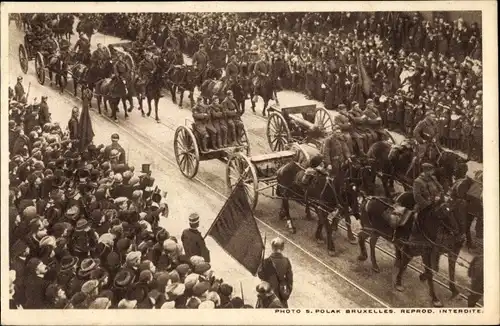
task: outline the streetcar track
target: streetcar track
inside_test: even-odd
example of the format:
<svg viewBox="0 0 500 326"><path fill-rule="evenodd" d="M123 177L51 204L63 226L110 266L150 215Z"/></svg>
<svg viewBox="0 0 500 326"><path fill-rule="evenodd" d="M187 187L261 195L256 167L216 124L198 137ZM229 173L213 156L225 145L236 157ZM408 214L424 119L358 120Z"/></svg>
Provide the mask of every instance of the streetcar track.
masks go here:
<svg viewBox="0 0 500 326"><path fill-rule="evenodd" d="M257 221L281 237L285 239L294 246L308 256L319 263L349 284L383 306L389 309L389 305L375 295L364 289L359 285L345 276L313 254L267 223L255 216ZM113 124L133 138L152 150L156 152L166 161L174 167L178 167L177 163L166 156L163 149L159 146L155 148L149 143L145 136L138 131L134 126L130 125L128 129L116 122L104 113L101 116ZM192 179L196 181L201 185L217 194L221 198L226 200L227 196L214 188L200 177L197 176ZM395 255L378 245L375 247L381 252L394 259ZM172 124L168 124L160 120L158 123L175 132L177 127ZM70 99L77 99L81 101L81 97L74 94L65 88L63 92L70 96ZM448 286L434 277L434 281L439 285L448 290ZM418 273L422 273L423 271L409 263L408 267ZM267 122L265 118L260 115L256 112L252 115L262 121ZM467 298L463 293L459 293L460 298L467 300ZM52 88L62 96L58 88ZM338 225L344 230L348 229L341 224ZM171 102L180 109L185 108ZM258 135L253 135L260 138L265 138ZM466 288L457 283L459 287ZM475 305L479 307L483 306L479 304ZM10 51L8 52L12 55L15 55ZM98 114L94 109L94 114ZM353 233L357 238L357 233ZM153 116L148 118L154 119ZM45 77L48 80L47 74Z"/></svg>

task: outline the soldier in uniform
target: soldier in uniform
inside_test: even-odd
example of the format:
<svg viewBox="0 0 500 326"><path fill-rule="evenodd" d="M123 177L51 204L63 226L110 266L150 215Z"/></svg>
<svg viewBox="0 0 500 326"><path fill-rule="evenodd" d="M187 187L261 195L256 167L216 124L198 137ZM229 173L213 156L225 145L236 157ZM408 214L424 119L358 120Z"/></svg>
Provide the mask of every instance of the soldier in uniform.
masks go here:
<svg viewBox="0 0 500 326"><path fill-rule="evenodd" d="M102 44L100 43L97 44L97 49L92 53L91 58L91 62L97 67L101 67L103 62L105 58L105 53L103 49L102 48Z"/></svg>
<svg viewBox="0 0 500 326"><path fill-rule="evenodd" d="M144 80L145 81L149 80L151 77L155 72L157 67L155 62L152 57L152 53L150 52L146 52L145 60L144 58L139 64L139 68L140 78Z"/></svg>
<svg viewBox="0 0 500 326"><path fill-rule="evenodd" d="M209 61L209 57L206 51L204 44L200 44L199 46L199 50L193 55L192 59L192 63L195 68L200 76L201 80L201 82L205 79L206 69Z"/></svg>
<svg viewBox="0 0 500 326"><path fill-rule="evenodd" d="M335 116L334 120L334 124L340 128L344 142L347 147L348 153L348 157L350 157L354 151L353 146L352 139L350 133L353 128L344 104L339 104L338 109L339 115Z"/></svg>
<svg viewBox="0 0 500 326"><path fill-rule="evenodd" d="M202 103L202 98L198 96L196 105L193 108L193 113L192 113L195 124L195 131L199 134L201 141L201 149L204 153L208 151L208 140L209 136L207 130L207 124L209 117L209 115L207 111L207 107Z"/></svg>
<svg viewBox="0 0 500 326"><path fill-rule="evenodd" d="M482 125L482 115L481 110L482 110L481 106L476 106L475 113L472 119L472 129L473 141L472 152L476 159L480 162L482 162L482 155L483 145L482 138L483 134Z"/></svg>
<svg viewBox="0 0 500 326"><path fill-rule="evenodd" d="M207 123L206 128L208 132L211 145L212 149L219 149L221 146L221 136L219 132L220 128L216 128L216 123L214 122L219 122L213 119L213 114L212 110L214 106L210 105L207 110L209 115ZM212 99L213 101L218 98L215 94Z"/></svg>
<svg viewBox="0 0 500 326"><path fill-rule="evenodd" d="M25 103L27 102L23 85L22 86L23 77L19 76L18 78L17 76L17 82L14 88L15 96L14 95L14 100L18 102Z"/></svg>
<svg viewBox="0 0 500 326"><path fill-rule="evenodd" d="M236 56L232 55L230 60L226 67L225 76L227 80L228 80L230 84L236 83L237 77L239 76L240 70L239 72L239 67Z"/></svg>
<svg viewBox="0 0 500 326"><path fill-rule="evenodd" d="M371 138L370 141L369 146L375 142L382 139L384 134L382 124L382 119L378 110L375 106L372 99L368 99L366 102L366 108L364 112L366 116L366 120L369 126L368 130L368 134Z"/></svg>
<svg viewBox="0 0 500 326"><path fill-rule="evenodd" d="M41 102L39 105L39 117L40 125L42 126L46 124L51 122L51 116L47 102L48 97L44 95L44 96L41 97Z"/></svg>
<svg viewBox="0 0 500 326"><path fill-rule="evenodd" d="M228 127L226 119L224 115L223 109L219 101L218 96L214 95L213 100L210 106L210 110L211 118L213 125L217 132L217 143L219 147L227 147L228 141L227 136L228 138Z"/></svg>
<svg viewBox="0 0 500 326"><path fill-rule="evenodd" d="M417 158L420 162L424 159L428 149L429 143L431 141L435 142L438 135L438 132L436 124L436 119L435 115L432 111L428 111L424 119L417 124L413 132L414 137L418 143Z"/></svg>
<svg viewBox="0 0 500 326"><path fill-rule="evenodd" d="M240 116L239 108L238 104L234 98L232 90L228 90L226 98L221 103L226 116L228 125L229 133L231 136L231 143L235 143L241 145L240 141L241 139L243 128L243 123Z"/></svg>
<svg viewBox="0 0 500 326"><path fill-rule="evenodd" d="M352 123L353 127L351 131L352 138L356 142L360 155L365 155L368 149L364 147L366 142L367 144L366 136L364 133L365 129L363 125L365 120L363 117L365 116L364 112L360 109L360 105L356 101L352 102L352 109L348 112L348 116Z"/></svg>
<svg viewBox="0 0 500 326"><path fill-rule="evenodd" d="M438 181L434 175L434 165L425 162L422 166L422 171L413 183L413 191L414 199L416 204L414 209L417 213L417 218L420 213L425 209L434 203L438 202L443 199L444 191L441 185Z"/></svg>
<svg viewBox="0 0 500 326"><path fill-rule="evenodd" d="M82 33L81 32L79 40L76 43L73 49L74 52L78 51L77 52L77 60L83 63L86 63L90 57L90 43L86 35Z"/></svg>
<svg viewBox="0 0 500 326"><path fill-rule="evenodd" d="M169 36L165 41L163 45L163 49L171 49L177 52L178 51L180 50L180 45L178 40L173 31L170 31Z"/></svg>
<svg viewBox="0 0 500 326"><path fill-rule="evenodd" d="M263 82L265 77L269 74L270 70L269 64L266 59L266 55L262 54L260 60L255 63L254 68L254 75L255 75L253 83L254 85L254 97L253 101L257 103L257 96L259 87L261 86Z"/></svg>
<svg viewBox="0 0 500 326"><path fill-rule="evenodd" d="M123 58L123 54L119 53L118 54L118 58L116 62L114 63L113 67L114 75L112 79L116 81L119 81L126 85L126 78L129 71L129 68Z"/></svg>
<svg viewBox="0 0 500 326"><path fill-rule="evenodd" d="M340 171L342 164L350 158L350 154L347 147L343 144L344 142L341 129L335 126L333 133L326 138L324 142L323 149L323 155L324 161L328 171L332 175L337 175Z"/></svg>
<svg viewBox="0 0 500 326"><path fill-rule="evenodd" d="M111 154L110 154L113 149L117 150L119 154L120 154L118 158L118 162L124 164L126 161L126 155L125 151L121 145L119 143L119 134L115 133L111 135L111 144L105 147L104 152L104 156L106 160L110 159Z"/></svg>

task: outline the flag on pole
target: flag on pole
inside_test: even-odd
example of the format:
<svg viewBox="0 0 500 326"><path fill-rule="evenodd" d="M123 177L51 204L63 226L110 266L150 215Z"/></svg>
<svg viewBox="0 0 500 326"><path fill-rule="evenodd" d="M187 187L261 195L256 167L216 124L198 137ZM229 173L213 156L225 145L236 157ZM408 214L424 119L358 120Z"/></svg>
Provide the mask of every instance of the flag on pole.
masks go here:
<svg viewBox="0 0 500 326"><path fill-rule="evenodd" d="M363 64L360 56L359 49L356 49L356 54L358 71L360 75L359 78L359 82L365 95L366 96L370 96L369 95L371 91L372 81L370 77L369 77Z"/></svg>
<svg viewBox="0 0 500 326"><path fill-rule="evenodd" d="M235 188L220 211L205 237L209 235L230 255L255 276L261 261L261 256L264 249L264 244L259 230L247 197L243 182L239 181Z"/></svg>
<svg viewBox="0 0 500 326"><path fill-rule="evenodd" d="M89 109L88 105L83 105L79 121L78 129L79 141L79 147L82 151L87 148L88 145L92 142L94 135Z"/></svg>

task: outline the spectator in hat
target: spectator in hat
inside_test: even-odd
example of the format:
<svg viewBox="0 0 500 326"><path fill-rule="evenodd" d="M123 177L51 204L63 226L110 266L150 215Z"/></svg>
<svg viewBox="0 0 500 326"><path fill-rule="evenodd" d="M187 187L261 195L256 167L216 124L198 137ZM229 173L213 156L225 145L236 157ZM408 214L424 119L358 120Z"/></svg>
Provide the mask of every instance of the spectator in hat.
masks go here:
<svg viewBox="0 0 500 326"><path fill-rule="evenodd" d="M257 298L256 309L270 308L284 308L280 300L273 291L271 285L267 282L263 281L258 285L256 286Z"/></svg>
<svg viewBox="0 0 500 326"><path fill-rule="evenodd" d="M62 258L60 262L60 267L59 272L57 276L57 284L63 288L70 298L77 292L74 292L74 288L78 286L72 284L75 282L78 282L76 274L76 270L79 262L78 258L68 255Z"/></svg>
<svg viewBox="0 0 500 326"><path fill-rule="evenodd" d="M25 91L22 82L23 82L23 78L22 76L18 76L17 78L17 82L14 88L15 95L14 96L14 100L18 102L25 103L27 102Z"/></svg>
<svg viewBox="0 0 500 326"><path fill-rule="evenodd" d="M47 102L48 97L44 95L44 96L41 97L41 101L39 105L39 119L40 125L44 125L51 122L51 116Z"/></svg>
<svg viewBox="0 0 500 326"><path fill-rule="evenodd" d="M210 262L210 253L201 234L198 230L199 224L199 215L196 213L192 213L189 217L189 228L184 230L182 233L181 239L187 259L193 256L200 256L204 258L206 262Z"/></svg>
<svg viewBox="0 0 500 326"><path fill-rule="evenodd" d="M78 140L79 138L78 130L79 114L79 109L75 106L72 110L72 114L70 119L68 122L68 124L69 136L71 140Z"/></svg>
<svg viewBox="0 0 500 326"><path fill-rule="evenodd" d="M48 285L48 286L45 293L46 301L47 299L48 304L47 308L52 309L64 309L67 305L69 301L66 294L64 290L60 285L52 283L52 284Z"/></svg>
<svg viewBox="0 0 500 326"><path fill-rule="evenodd" d="M20 305L24 304L26 298L25 297L24 284L26 275L26 260L29 254L29 248L27 244L22 240L18 240L13 244L12 248L10 258L11 256L10 270L16 271L15 272L16 277L14 281L15 294L13 295L13 299L16 305Z"/></svg>
<svg viewBox="0 0 500 326"><path fill-rule="evenodd" d="M288 306L287 301L293 290L293 275L291 263L289 259L283 255L284 247L284 241L280 238L276 238L271 241L272 252L269 257L265 258L259 268L258 275L261 280L269 283L273 291L279 298L283 307L287 308Z"/></svg>
<svg viewBox="0 0 500 326"><path fill-rule="evenodd" d="M98 237L95 231L91 227L90 223L85 219L79 219L76 224L76 226L70 242L72 251L74 255L82 260L89 257L91 250L97 245L98 241Z"/></svg>

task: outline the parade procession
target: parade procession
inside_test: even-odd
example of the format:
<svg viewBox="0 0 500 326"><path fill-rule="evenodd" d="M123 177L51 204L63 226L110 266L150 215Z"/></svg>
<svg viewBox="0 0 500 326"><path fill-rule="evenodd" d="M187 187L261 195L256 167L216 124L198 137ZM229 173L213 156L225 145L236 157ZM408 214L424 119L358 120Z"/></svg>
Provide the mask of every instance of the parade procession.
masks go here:
<svg viewBox="0 0 500 326"><path fill-rule="evenodd" d="M9 251L10 309L182 309L352 307L483 307L483 90L481 12L477 17L459 12L334 12L9 13L9 25L8 112L9 178Z"/></svg>

